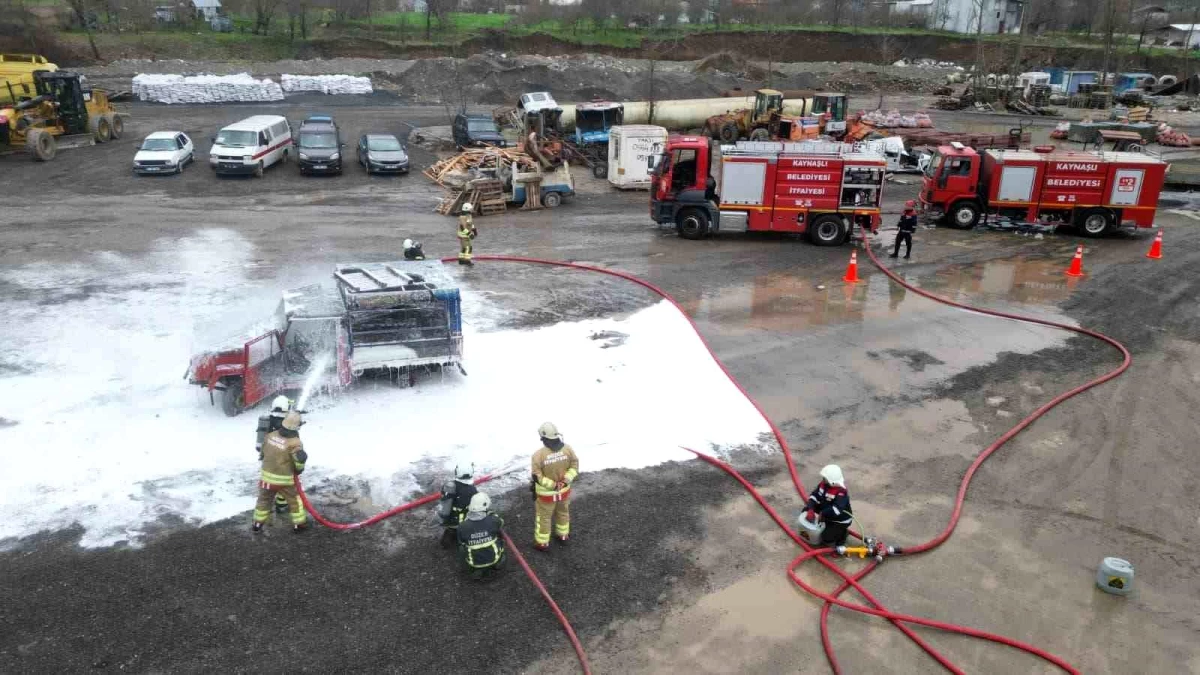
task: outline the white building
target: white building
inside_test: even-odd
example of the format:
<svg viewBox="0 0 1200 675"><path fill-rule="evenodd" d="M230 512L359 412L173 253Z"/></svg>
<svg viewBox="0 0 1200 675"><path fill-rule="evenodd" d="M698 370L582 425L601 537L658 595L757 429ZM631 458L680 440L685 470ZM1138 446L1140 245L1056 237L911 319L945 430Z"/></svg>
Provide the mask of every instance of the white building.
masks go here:
<svg viewBox="0 0 1200 675"><path fill-rule="evenodd" d="M1185 41L1189 42L1189 47L1193 49L1200 45L1200 24L1171 24L1150 32L1154 37L1155 43L1172 47L1183 46Z"/></svg>
<svg viewBox="0 0 1200 675"><path fill-rule="evenodd" d="M221 7L220 0L190 0L190 3L196 13L197 18L202 18L207 21L211 21L218 16Z"/></svg>
<svg viewBox="0 0 1200 675"><path fill-rule="evenodd" d="M987 34L1010 33L1019 33L1023 0L900 0L893 5L897 14L910 14L923 18L923 23L927 28L969 34L975 34L980 28L980 15L982 11L982 32Z"/></svg>

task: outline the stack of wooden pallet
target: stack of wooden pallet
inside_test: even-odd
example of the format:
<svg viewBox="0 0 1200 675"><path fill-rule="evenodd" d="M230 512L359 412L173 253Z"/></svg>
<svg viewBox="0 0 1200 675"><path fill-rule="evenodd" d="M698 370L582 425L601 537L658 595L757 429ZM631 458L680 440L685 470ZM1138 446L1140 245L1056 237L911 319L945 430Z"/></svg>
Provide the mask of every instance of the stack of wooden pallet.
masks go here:
<svg viewBox="0 0 1200 675"><path fill-rule="evenodd" d="M461 212L463 204L470 203L473 207L473 213L477 215L491 215L504 212L507 208L501 181L493 178L480 178L469 181L461 190L455 190L441 201L435 211L443 215L457 215Z"/></svg>
<svg viewBox="0 0 1200 675"><path fill-rule="evenodd" d="M520 167L530 168L535 165L533 159L519 150L502 148L482 148L478 149L469 149L455 156L438 161L424 171L424 175L436 183L444 187L461 186L472 169L479 170L496 169L501 165L516 162Z"/></svg>

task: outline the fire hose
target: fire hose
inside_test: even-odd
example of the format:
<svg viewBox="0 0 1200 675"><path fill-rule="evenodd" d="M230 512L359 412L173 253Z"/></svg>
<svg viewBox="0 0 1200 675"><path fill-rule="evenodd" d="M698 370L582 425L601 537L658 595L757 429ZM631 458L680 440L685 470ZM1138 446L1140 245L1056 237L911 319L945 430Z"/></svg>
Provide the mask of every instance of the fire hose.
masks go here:
<svg viewBox="0 0 1200 675"><path fill-rule="evenodd" d="M889 611L859 583L880 564L875 560L853 576L824 556L835 551L829 548L814 548L796 534L750 483L728 464L698 451L687 449L703 460L725 471L742 485L783 531L805 550L787 568L788 577L805 591L824 601L821 614L822 643L831 667L836 674L841 672L828 632L828 614L833 605L887 619L947 670L956 673L964 672L903 624L913 623L1008 645L1036 656L1070 673L1079 673L1069 663L1053 654L1013 639L971 628ZM866 250L873 263L894 282L915 293L941 304L991 316L1067 330L1103 341L1118 350L1124 358L1119 366L1105 374L1055 397L1035 410L980 453L966 472L960 484L949 522L940 534L928 542L903 550L906 556L930 551L946 541L958 524L969 485L979 467L998 449L1051 409L1066 400L1118 376L1128 368L1132 359L1127 349L1116 340L1097 332L1059 322L971 306L942 297L911 285L881 263L867 243ZM518 256L480 255L475 260L535 264L591 271L627 280L649 290L674 306L689 324L714 361L730 381L756 409L767 423L780 447L792 481L801 499L805 499L805 492L788 445L781 431L720 360L695 323L672 296L657 286L632 274L587 264ZM795 572L796 567L813 557L843 579L843 584L830 594L823 593L805 583ZM527 574L549 604L567 633L586 674L590 672L586 656L566 617L505 533L505 538ZM312 508L297 479L296 483L305 506L318 521L338 529L356 529L437 499L438 495L430 495L357 523L331 525ZM851 586L873 607L849 603L838 597ZM448 263L457 259L451 257L441 260Z"/></svg>

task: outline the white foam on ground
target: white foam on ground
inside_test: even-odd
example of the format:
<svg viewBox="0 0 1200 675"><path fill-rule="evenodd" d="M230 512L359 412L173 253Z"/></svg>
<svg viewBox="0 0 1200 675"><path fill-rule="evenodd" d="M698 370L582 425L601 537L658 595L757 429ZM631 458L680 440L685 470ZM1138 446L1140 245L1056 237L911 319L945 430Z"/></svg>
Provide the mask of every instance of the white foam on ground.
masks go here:
<svg viewBox="0 0 1200 675"><path fill-rule="evenodd" d="M0 428L0 540L80 524L84 547L137 541L164 515L198 525L246 513L253 507L257 463L252 447L256 410L231 419L209 403L207 393L181 379L190 355L215 334L203 327L268 319L281 282L250 278L252 247L230 230L210 230L191 238L166 242L142 259L98 252L85 264L62 266L35 264L4 273L0 278L20 290L0 302L8 321L0 326L0 362L32 371L0 379L0 416L17 424ZM679 444L705 449L755 442L768 429L755 411L718 369L682 317L669 305L658 304L629 317L560 324L534 330L478 331L478 326L465 328L466 378L454 372L407 389L368 384L313 402L302 436L310 455L308 482L315 485L342 476L367 483L375 505L402 503L418 488L411 473L418 467L475 464L480 472L526 460L539 445L536 430L543 421L554 421L579 453L583 472L613 467L635 468L692 457ZM617 347L590 337L598 331L618 331L630 336ZM494 314L474 307L468 316ZM467 293L466 302L478 303L479 294ZM69 295L90 286L82 298Z"/></svg>

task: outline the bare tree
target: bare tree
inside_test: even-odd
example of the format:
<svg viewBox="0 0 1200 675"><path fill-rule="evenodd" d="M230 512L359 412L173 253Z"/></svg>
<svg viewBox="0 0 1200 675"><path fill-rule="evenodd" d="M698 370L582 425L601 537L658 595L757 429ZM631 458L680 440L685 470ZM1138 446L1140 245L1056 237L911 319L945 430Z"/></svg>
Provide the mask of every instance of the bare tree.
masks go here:
<svg viewBox="0 0 1200 675"><path fill-rule="evenodd" d="M103 61L101 55L95 42L93 33L94 13L91 8L91 3L86 0L68 0L70 6L84 31L95 59L98 61Z"/></svg>
<svg viewBox="0 0 1200 675"><path fill-rule="evenodd" d="M253 34L266 35L269 33L270 24L278 8L280 0L253 0L254 20L254 24L252 30Z"/></svg>

